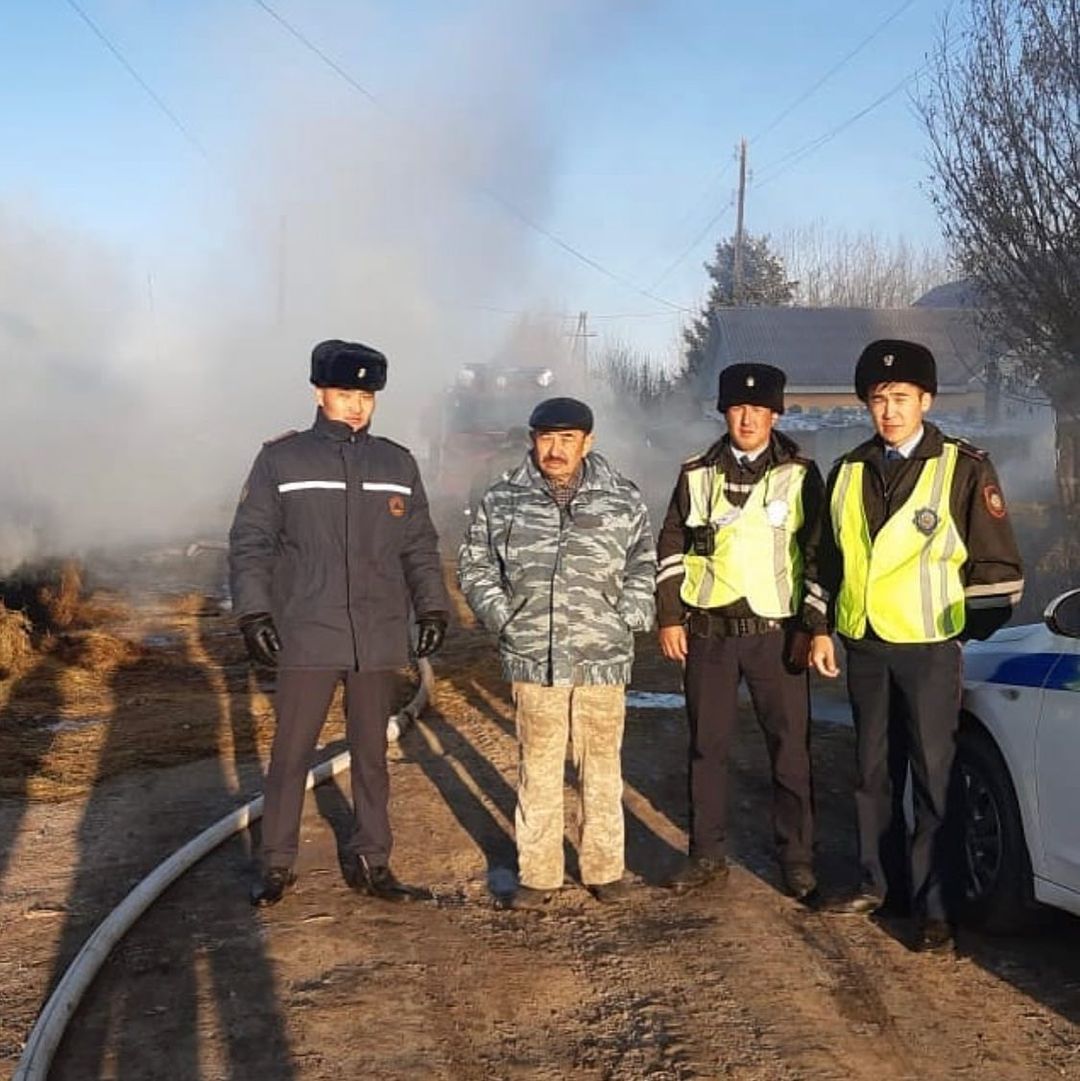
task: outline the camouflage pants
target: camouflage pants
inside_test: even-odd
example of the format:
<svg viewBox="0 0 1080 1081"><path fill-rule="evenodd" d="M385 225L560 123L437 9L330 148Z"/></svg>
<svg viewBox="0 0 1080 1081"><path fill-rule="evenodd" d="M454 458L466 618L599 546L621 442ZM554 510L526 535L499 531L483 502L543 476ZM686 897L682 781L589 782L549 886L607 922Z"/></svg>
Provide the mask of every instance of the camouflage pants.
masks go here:
<svg viewBox="0 0 1080 1081"><path fill-rule="evenodd" d="M623 685L546 686L515 681L512 686L519 750L519 770L515 827L521 884L537 889L552 890L562 886L564 875L564 767L569 736L581 803L580 868L583 884L599 885L620 879L624 869L624 822L622 804L621 748L625 716L625 689Z"/></svg>

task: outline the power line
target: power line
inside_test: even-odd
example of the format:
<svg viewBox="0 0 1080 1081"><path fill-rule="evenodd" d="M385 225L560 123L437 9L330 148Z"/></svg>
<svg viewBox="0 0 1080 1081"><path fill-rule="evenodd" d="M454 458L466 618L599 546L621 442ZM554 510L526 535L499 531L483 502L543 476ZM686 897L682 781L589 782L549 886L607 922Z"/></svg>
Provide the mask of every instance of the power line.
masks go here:
<svg viewBox="0 0 1080 1081"><path fill-rule="evenodd" d="M931 61L927 60L912 71L890 89L885 92L842 122L824 133L791 151L767 165L764 170L765 176L755 187L760 187L772 182L795 165L838 136L845 130L893 97L930 68ZM961 50L962 44L950 51L949 56L954 56Z"/></svg>
<svg viewBox="0 0 1080 1081"><path fill-rule="evenodd" d="M386 111L381 102L369 91L296 27L282 16L269 4L261 0L252 0L269 15L289 34L315 55L350 86L361 94L372 104L381 110Z"/></svg>
<svg viewBox="0 0 1080 1081"><path fill-rule="evenodd" d="M830 68L805 91L798 96L758 133L749 142L755 143L771 132L800 105L807 100L823 85L864 49L913 4L916 0L905 0L902 4L889 15L854 47Z"/></svg>
<svg viewBox="0 0 1080 1081"><path fill-rule="evenodd" d="M474 176L455 170L455 172L501 208L506 213L580 262L625 288L675 311L688 313L688 309L635 284L584 253L538 222L499 192ZM314 55L352 88L387 115L393 115L378 98L358 82L345 70L264 0L252 0L259 8L274 19L285 31ZM393 117L403 123L400 117Z"/></svg>
<svg viewBox="0 0 1080 1081"><path fill-rule="evenodd" d="M920 72L921 68L906 76L900 82L844 121L766 166L763 171L765 175L754 187L759 188L771 182L836 137L849 127L879 107L898 93Z"/></svg>
<svg viewBox="0 0 1080 1081"><path fill-rule="evenodd" d="M161 97L139 73L107 35L88 15L75 0L65 0L70 8L81 18L94 34L106 47L193 148L209 163L211 158L202 144Z"/></svg>
<svg viewBox="0 0 1080 1081"><path fill-rule="evenodd" d="M748 141L753 145L775 129L793 112L874 40L910 7L914 4L917 0L904 0L901 4L811 85L786 106L756 134ZM733 198L696 234L694 238L652 283L648 288L656 289L676 267L680 265L719 221L734 202ZM703 198L726 176L732 166L730 161L710 179L703 190Z"/></svg>
<svg viewBox="0 0 1080 1081"><path fill-rule="evenodd" d="M733 194L727 202L705 225L671 262L649 287L651 289L657 288L677 266L681 264L707 235L711 233L714 228L724 216L735 204L735 197Z"/></svg>

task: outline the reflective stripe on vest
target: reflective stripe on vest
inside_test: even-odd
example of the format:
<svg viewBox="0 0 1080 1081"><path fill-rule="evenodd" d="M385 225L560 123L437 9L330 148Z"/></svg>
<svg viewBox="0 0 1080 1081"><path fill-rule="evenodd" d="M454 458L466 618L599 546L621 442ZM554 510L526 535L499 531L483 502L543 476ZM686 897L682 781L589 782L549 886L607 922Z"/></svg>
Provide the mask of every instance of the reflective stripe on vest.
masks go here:
<svg viewBox="0 0 1080 1081"><path fill-rule="evenodd" d="M843 463L838 473L830 508L834 535L843 559L843 578L837 601L837 631L848 638L864 638L868 623L885 642L910 643L943 641L959 634L964 628L964 590L960 572L968 551L951 516L950 497L958 452L954 444L946 443L941 457L926 459L912 494L884 524L871 543L863 500L864 462Z"/></svg>
<svg viewBox="0 0 1080 1081"><path fill-rule="evenodd" d="M711 524L714 532L714 553L710 556L697 555L691 550L684 555L685 574L680 592L681 599L690 606L704 608L722 607L744 597L756 615L766 618L784 618L797 612L802 598L802 555L795 537L804 520L802 496L806 467L798 463L785 463L770 469L752 488L743 507L736 507L726 498L724 474L714 466L692 470L686 474L691 506L684 525L691 528Z"/></svg>

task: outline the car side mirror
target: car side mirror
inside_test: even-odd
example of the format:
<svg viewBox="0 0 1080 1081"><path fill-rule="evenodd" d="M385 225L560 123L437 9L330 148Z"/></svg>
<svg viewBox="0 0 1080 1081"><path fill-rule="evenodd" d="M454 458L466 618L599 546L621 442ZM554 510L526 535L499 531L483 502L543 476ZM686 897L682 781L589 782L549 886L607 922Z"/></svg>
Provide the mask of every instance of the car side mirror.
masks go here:
<svg viewBox="0 0 1080 1081"><path fill-rule="evenodd" d="M1047 607L1044 613L1044 621L1051 631L1057 634L1069 637L1080 638L1080 588L1066 592L1054 599Z"/></svg>

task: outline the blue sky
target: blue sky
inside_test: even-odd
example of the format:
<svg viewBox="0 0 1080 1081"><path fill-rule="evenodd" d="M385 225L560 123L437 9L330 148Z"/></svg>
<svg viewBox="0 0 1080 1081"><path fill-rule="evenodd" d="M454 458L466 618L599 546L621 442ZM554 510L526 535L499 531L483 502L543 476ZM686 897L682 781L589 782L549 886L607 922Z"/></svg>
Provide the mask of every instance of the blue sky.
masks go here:
<svg viewBox="0 0 1080 1081"><path fill-rule="evenodd" d="M399 182L382 219L431 215L431 229L459 247L479 237L468 258L482 267L437 295L495 333L511 317L487 309L589 311L606 334L659 353L671 350L683 315L585 265L520 220L524 216L622 278L682 309L698 305L707 283L701 263L734 225L735 147L740 137L751 138L747 228L776 235L812 223L936 243L938 222L921 186L926 178L925 139L905 88L799 161L784 158L843 123L920 68L939 33L945 0L721 3L692 0L347 3L342 0L276 0L271 6L379 101L375 105L293 37L255 0L78 0L81 7L185 127L184 135L65 0L0 4L0 141L0 208L31 217L37 227L93 238L140 278L153 275L161 306L192 304L192 282L216 264L272 260L271 245L243 262L232 245L251 228L250 211L303 223L303 192L313 185L291 172L299 159L318 176L320 155L333 160L333 140L305 140L331 116L335 140L350 142L349 169L381 164L405 143L419 144L415 207ZM781 120L781 114L888 19L888 27ZM437 210L450 206L482 223L471 230L443 226ZM394 236L407 248L407 231L385 230L378 243L395 263ZM688 252L690 243L717 214L716 225ZM481 271L487 253L497 250L490 275ZM432 263L426 250L416 254L415 265Z"/></svg>

